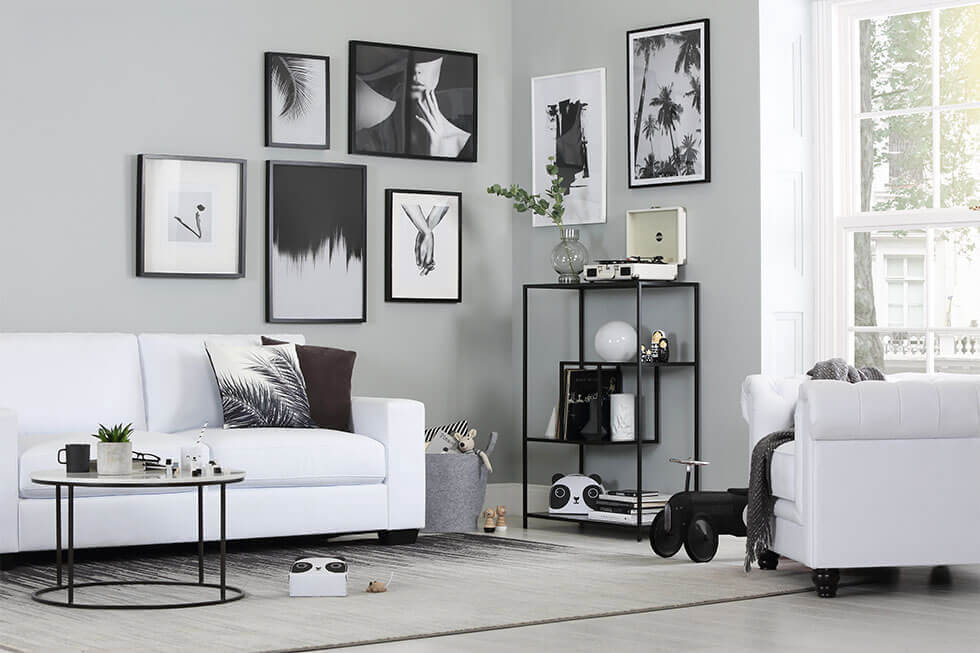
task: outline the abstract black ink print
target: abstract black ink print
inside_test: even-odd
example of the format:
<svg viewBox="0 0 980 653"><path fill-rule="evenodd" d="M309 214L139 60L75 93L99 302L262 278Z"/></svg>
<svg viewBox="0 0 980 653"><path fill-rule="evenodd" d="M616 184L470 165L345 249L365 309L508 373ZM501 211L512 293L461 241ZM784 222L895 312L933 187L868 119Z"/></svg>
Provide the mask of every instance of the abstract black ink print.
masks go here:
<svg viewBox="0 0 980 653"><path fill-rule="evenodd" d="M366 236L365 213L365 168L357 165L269 162L270 292L269 318L273 321L363 321Z"/></svg>
<svg viewBox="0 0 980 653"><path fill-rule="evenodd" d="M415 241L415 257L420 275L424 276L435 270L434 247L434 230L449 210L449 205L433 205L425 216L419 203L401 205L403 211L408 218L418 231Z"/></svg>
<svg viewBox="0 0 980 653"><path fill-rule="evenodd" d="M627 34L630 53L629 88L630 124L630 186L638 186L705 181L710 180L708 129L708 97L707 20L680 25L636 30Z"/></svg>
<svg viewBox="0 0 980 653"><path fill-rule="evenodd" d="M351 89L350 124L352 153L372 154L476 161L476 56L471 54L351 42Z"/></svg>
<svg viewBox="0 0 980 653"><path fill-rule="evenodd" d="M539 194L547 192L552 183L547 169L552 158L560 176L565 212L562 221L567 225L601 223L606 221L606 189L605 174L606 162L605 133L605 71L601 68L536 77L532 79L532 113L531 117L532 137L532 193ZM543 216L533 216L533 226L551 225L550 220Z"/></svg>
<svg viewBox="0 0 980 653"><path fill-rule="evenodd" d="M569 194L572 185L577 175L581 174L583 179L589 177L588 143L583 125L582 115L588 104L579 100L563 99L559 103L547 105L548 116L555 129L555 159L565 196Z"/></svg>
<svg viewBox="0 0 980 653"><path fill-rule="evenodd" d="M168 226L168 241L173 242L190 242L194 243L211 242L213 218L212 193L197 191L178 191L169 193L168 204L170 219Z"/></svg>

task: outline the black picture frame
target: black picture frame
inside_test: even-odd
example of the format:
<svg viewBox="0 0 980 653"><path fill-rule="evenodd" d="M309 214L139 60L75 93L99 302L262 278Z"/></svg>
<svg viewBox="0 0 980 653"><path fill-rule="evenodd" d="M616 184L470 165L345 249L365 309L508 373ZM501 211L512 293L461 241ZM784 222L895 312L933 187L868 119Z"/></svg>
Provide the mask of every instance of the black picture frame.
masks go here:
<svg viewBox="0 0 980 653"><path fill-rule="evenodd" d="M188 155L144 154L137 154L136 168L136 277L167 278L236 279L245 277L246 210L246 181L247 163L245 159L220 157L208 157ZM237 191L238 207L237 270L231 273L195 272L163 272L147 269L146 252L146 207L145 194L148 181L144 163L156 160L191 161L234 165L238 167L238 187Z"/></svg>
<svg viewBox="0 0 980 653"><path fill-rule="evenodd" d="M326 150L330 149L330 60L329 56L280 52L266 52L264 56L263 77L265 104L264 109L265 147ZM273 139L272 81L274 58L285 57L315 60L324 62L324 69L325 103L324 107L325 139L325 144L278 142Z"/></svg>
<svg viewBox="0 0 980 653"><path fill-rule="evenodd" d="M707 183L711 182L710 95L710 21L706 17L674 23L630 30L626 34L626 62L627 138L627 172L628 188L634 189L697 183ZM634 52L631 46L633 35L645 32L690 26L698 24L703 36L702 68L700 72L701 90L701 116L702 128L701 149L703 153L704 171L700 178L687 180L681 179L673 181L652 181L644 183L637 183L634 173L635 165L634 139L636 138L637 120L635 113L638 107L633 106L633 79L631 74ZM644 101L645 104L651 96L647 95ZM678 89L678 93L684 93L683 89Z"/></svg>
<svg viewBox="0 0 980 653"><path fill-rule="evenodd" d="M408 189L386 189L385 194L385 302L425 303L462 303L463 241L462 236L463 207L462 193L457 191L422 190ZM392 240L394 212L393 199L396 194L428 195L455 198L457 205L457 253L456 296L452 298L432 297L410 297L394 296L392 279L393 265L393 244Z"/></svg>
<svg viewBox="0 0 980 653"><path fill-rule="evenodd" d="M323 162L268 160L266 164L266 319L267 323L291 323L295 324L314 323L334 324L341 323L363 323L367 321L368 254L367 239L367 170L366 165ZM274 270L276 261L275 238L276 172L287 167L312 168L328 171L356 171L359 175L359 188L351 188L349 184L342 184L343 188L352 193L348 199L356 200L360 207L358 219L359 227L358 232L353 235L360 245L361 284L360 303L360 315L355 317L282 317L276 315ZM330 224L322 233L331 234L337 230ZM325 203L331 208L335 208L335 202Z"/></svg>
<svg viewBox="0 0 980 653"><path fill-rule="evenodd" d="M348 154L429 160L464 162L476 162L478 157L478 55L474 53L421 46L412 46L355 40L349 41L348 109ZM388 151L377 149L366 149L357 145L356 127L357 113L357 80L358 48L381 48L405 51L409 53L408 66L414 61L415 53L420 53L469 58L472 63L472 122L469 141L464 147L472 152L466 156L438 156L407 152L407 146L398 151ZM405 119L409 120L407 113Z"/></svg>

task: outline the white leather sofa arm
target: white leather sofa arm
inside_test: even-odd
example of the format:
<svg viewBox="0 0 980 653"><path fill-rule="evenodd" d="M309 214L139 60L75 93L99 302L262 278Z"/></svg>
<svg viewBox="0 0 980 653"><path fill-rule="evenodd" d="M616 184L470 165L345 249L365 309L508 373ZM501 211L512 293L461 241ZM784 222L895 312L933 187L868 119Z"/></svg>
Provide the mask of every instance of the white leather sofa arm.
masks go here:
<svg viewBox="0 0 980 653"><path fill-rule="evenodd" d="M742 414L749 427L749 448L750 452L758 441L772 432L792 428L794 424L794 416L800 385L810 378L803 376L785 378L758 374L748 376L743 383L741 400Z"/></svg>
<svg viewBox="0 0 980 653"><path fill-rule="evenodd" d="M10 553L19 551L19 518L18 513L19 489L19 452L16 414L9 410L0 408L0 553Z"/></svg>
<svg viewBox="0 0 980 653"><path fill-rule="evenodd" d="M425 439L424 432L425 416L423 403L414 400L352 397L352 419L354 432L379 441L386 447L386 483L388 487L388 530L419 529L425 525Z"/></svg>
<svg viewBox="0 0 980 653"><path fill-rule="evenodd" d="M797 419L806 420L806 435L813 440L852 440L950 438L980 438L980 379L974 380L871 382L852 384L830 381L811 381L803 384L800 390L800 403L807 403L807 410L798 412Z"/></svg>

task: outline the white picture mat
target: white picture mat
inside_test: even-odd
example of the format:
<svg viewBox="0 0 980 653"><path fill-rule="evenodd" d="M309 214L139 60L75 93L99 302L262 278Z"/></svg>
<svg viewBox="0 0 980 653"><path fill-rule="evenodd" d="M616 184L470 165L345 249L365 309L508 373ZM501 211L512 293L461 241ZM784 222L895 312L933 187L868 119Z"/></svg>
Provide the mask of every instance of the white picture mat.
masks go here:
<svg viewBox="0 0 980 653"><path fill-rule="evenodd" d="M391 294L393 298L457 299L460 295L459 281L460 251L459 247L460 223L460 201L457 195L418 194L394 192L391 201ZM428 216L434 205L445 205L450 208L433 232L435 269L423 276L419 272L415 257L415 241L418 230L410 221L402 208L402 204L419 204L423 216Z"/></svg>
<svg viewBox="0 0 980 653"><path fill-rule="evenodd" d="M555 132L546 112L546 107L565 99L581 100L589 105L582 115L582 126L588 142L590 178L586 179L577 178L569 194L564 199L565 211L563 222L568 225L606 223L606 141L605 68L592 69L531 78L532 144L532 194L542 194L549 188L550 180L546 170L549 156L555 156ZM553 226L551 220L544 216L533 215L533 227Z"/></svg>
<svg viewBox="0 0 980 653"><path fill-rule="evenodd" d="M700 34L700 75L702 102L701 113L692 110L683 94L688 91L687 76L682 70L675 74L674 67L679 46L668 38L666 47L651 55L647 76L645 103L656 97L661 86L673 84L674 100L685 106L674 139L682 138L685 133L699 133L702 140L701 155L695 165L696 173L692 175L681 175L665 177L643 178L636 176L637 151L633 144L634 116L639 98L632 95L628 98L627 117L629 128L629 172L632 185L657 185L678 182L696 182L705 180L705 157L708 152L704 144L707 138L707 126L704 119L704 111L708 102L705 71L706 65L705 23L699 21L686 24L648 30L629 34L628 45L629 58L628 77L631 81L630 91L638 94L643 82L643 65L637 65L641 58L635 55L635 40L657 35L678 34L685 31L698 30ZM659 129L654 137L655 146L670 151L669 137ZM641 135L638 149L641 156L650 150L649 142Z"/></svg>
<svg viewBox="0 0 980 653"><path fill-rule="evenodd" d="M143 266L146 273L235 274L239 272L241 164L230 162L143 158ZM169 222L174 219L169 213L169 193L180 191L210 192L212 196L212 242L169 241Z"/></svg>
<svg viewBox="0 0 980 653"><path fill-rule="evenodd" d="M326 115L328 90L327 85L327 61L322 59L299 57L313 67L314 73L310 82L312 104L303 115L295 119L279 118L284 104L284 98L277 90L271 75L268 75L270 106L270 135L271 141L278 144L325 145L327 141Z"/></svg>

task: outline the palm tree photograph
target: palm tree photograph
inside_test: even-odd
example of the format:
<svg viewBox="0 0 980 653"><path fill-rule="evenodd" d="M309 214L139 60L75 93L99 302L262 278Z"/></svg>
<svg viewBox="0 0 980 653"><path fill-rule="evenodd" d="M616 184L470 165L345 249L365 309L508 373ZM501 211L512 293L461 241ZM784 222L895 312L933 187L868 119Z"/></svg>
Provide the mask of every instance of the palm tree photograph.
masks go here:
<svg viewBox="0 0 980 653"><path fill-rule="evenodd" d="M629 187L637 187L710 181L710 165L708 99L708 19L635 30L627 33L629 63L628 79L629 133Z"/></svg>
<svg viewBox="0 0 980 653"><path fill-rule="evenodd" d="M267 52L265 56L265 84L266 146L314 149L329 149L329 58L322 56Z"/></svg>

